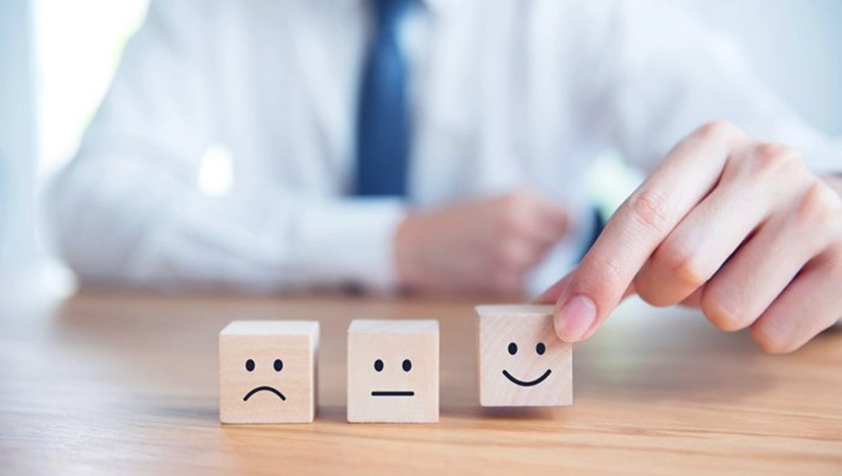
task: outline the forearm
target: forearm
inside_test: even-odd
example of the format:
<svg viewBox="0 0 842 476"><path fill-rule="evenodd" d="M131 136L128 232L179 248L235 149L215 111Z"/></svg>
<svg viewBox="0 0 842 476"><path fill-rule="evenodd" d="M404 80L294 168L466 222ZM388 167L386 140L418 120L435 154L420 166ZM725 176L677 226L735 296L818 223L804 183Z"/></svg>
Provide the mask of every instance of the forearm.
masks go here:
<svg viewBox="0 0 842 476"><path fill-rule="evenodd" d="M115 160L89 159L59 179L54 199L58 235L67 261L84 281L96 283L113 282L159 288L170 287L229 287L261 292L352 284L374 290L386 290L395 285L391 240L403 213L401 205L393 201L360 201L337 199L315 199L276 189L246 187L248 194L241 192L222 198L209 197L195 190L191 183L184 183L160 171L140 165L117 186L101 179L114 173L109 167ZM126 169L126 163L145 164L147 160L124 162L115 168Z"/></svg>

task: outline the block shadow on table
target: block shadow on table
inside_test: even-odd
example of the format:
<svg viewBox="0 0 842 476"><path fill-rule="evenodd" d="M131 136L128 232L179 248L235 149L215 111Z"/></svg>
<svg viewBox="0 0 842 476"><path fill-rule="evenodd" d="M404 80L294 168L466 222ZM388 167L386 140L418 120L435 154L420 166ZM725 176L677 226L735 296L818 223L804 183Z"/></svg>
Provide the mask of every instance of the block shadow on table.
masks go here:
<svg viewBox="0 0 842 476"><path fill-rule="evenodd" d="M574 361L575 398L579 400L593 398L622 401L665 401L672 400L713 402L734 401L765 390L773 384L762 362L776 357L765 354L755 346L745 331L737 333L724 333L714 328L696 311L683 311L671 310L668 315L662 310L653 310L636 314L633 322L626 316L608 324L590 341L577 346Z"/></svg>

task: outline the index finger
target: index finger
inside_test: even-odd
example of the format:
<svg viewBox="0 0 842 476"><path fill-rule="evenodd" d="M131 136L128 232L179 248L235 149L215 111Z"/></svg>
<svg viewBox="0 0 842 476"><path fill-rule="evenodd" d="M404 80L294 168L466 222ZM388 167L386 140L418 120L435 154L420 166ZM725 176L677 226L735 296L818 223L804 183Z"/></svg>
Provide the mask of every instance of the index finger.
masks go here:
<svg viewBox="0 0 842 476"><path fill-rule="evenodd" d="M622 204L609 221L605 229L579 265L570 275L556 302L555 321L556 332L563 341L576 342L590 335L616 307L640 270L658 246L681 221L716 185L731 151L744 136L735 126L718 122L703 126L678 144L667 156L660 167Z"/></svg>

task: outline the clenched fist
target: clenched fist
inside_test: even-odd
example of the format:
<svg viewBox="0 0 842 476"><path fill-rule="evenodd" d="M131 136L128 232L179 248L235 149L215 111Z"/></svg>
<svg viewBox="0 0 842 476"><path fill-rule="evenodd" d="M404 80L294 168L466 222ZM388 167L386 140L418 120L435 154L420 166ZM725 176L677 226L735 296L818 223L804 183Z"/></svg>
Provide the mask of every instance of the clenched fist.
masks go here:
<svg viewBox="0 0 842 476"><path fill-rule="evenodd" d="M457 293L462 292L516 294L523 292L525 274L543 259L548 250L563 238L568 228L568 215L563 207L533 193L522 191L499 196L460 203L432 211L420 211L409 215L396 234L395 247L398 276L402 287L409 290L436 293Z"/></svg>

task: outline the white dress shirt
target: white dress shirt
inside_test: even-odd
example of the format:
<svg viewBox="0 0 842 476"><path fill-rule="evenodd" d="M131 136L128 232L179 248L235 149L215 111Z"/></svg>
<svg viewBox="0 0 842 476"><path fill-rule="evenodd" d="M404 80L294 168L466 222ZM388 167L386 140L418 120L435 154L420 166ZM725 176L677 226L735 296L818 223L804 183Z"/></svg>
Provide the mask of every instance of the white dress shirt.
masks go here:
<svg viewBox="0 0 842 476"><path fill-rule="evenodd" d="M817 171L842 170L842 145L812 131L747 71L735 45L668 2L548 0L421 0L402 30L403 46L410 58L413 135L407 200L349 198L355 162L353 142L360 72L370 30L364 0L153 0L145 24L129 43L110 90L84 138L77 157L55 184L53 202L60 241L67 261L84 280L157 286L224 286L263 291L355 284L373 290L390 290L396 285L392 239L409 207L428 208L463 199L530 188L570 208L575 229L529 278L534 290L560 277L588 244L590 208L582 179L598 152L613 149L630 163L650 171L676 142L705 121L725 117L761 139L787 143L799 149ZM232 154L234 181L222 196L209 195L196 184L205 152L222 144Z"/></svg>

